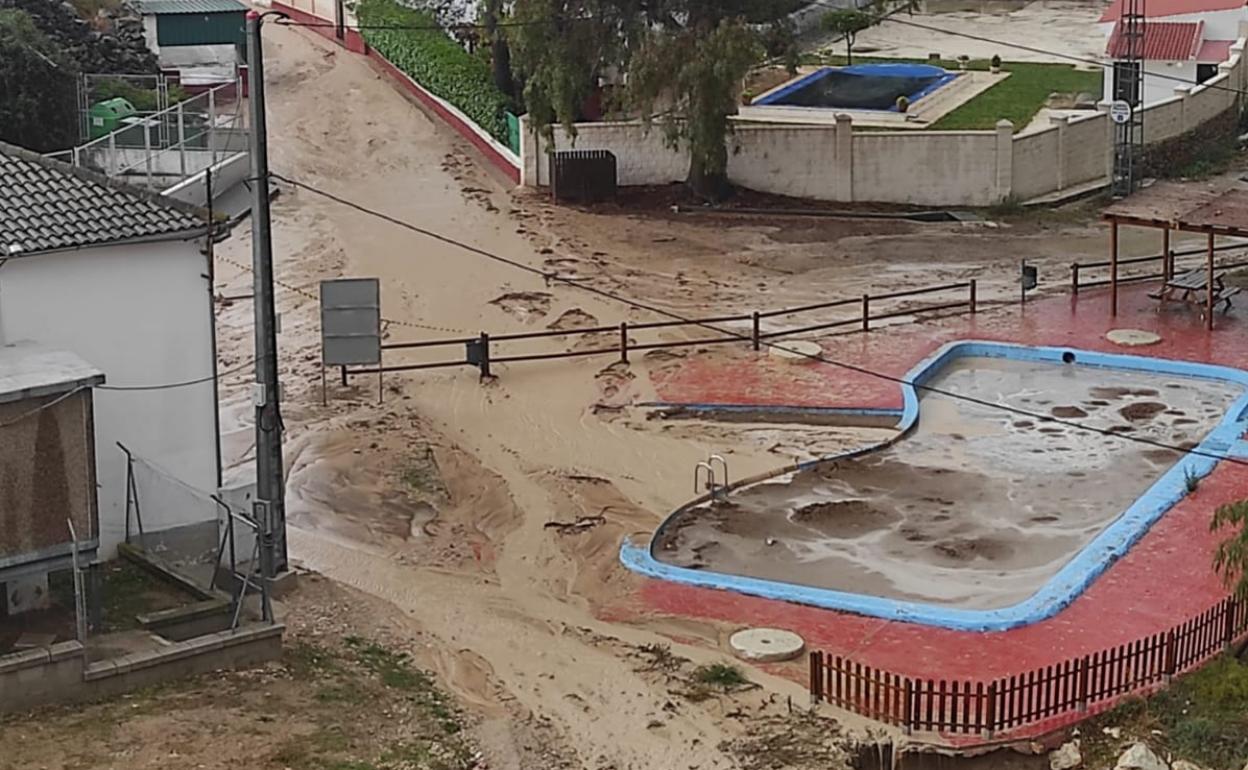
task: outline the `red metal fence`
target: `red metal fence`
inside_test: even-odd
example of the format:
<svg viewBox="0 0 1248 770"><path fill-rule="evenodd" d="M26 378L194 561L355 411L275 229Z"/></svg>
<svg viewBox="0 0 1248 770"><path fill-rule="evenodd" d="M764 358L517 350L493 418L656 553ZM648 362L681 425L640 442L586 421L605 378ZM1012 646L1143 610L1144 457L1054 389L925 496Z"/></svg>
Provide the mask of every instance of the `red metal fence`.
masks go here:
<svg viewBox="0 0 1248 770"><path fill-rule="evenodd" d="M1072 712L1080 712L1105 701L1167 682L1171 677L1186 672L1234 642L1248 628L1248 604L1231 596L1203 613L1167 631L1092 654L990 681L925 679L903 676L815 650L810 653L810 689L812 697L876 720L899 725L908 730L990 735Z"/></svg>

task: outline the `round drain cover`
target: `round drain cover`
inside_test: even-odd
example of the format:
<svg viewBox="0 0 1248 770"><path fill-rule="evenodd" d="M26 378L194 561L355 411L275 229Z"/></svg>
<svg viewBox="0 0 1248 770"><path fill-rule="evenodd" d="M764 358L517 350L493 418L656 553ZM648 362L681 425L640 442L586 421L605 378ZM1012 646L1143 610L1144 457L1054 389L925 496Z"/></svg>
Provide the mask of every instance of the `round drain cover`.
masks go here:
<svg viewBox="0 0 1248 770"><path fill-rule="evenodd" d="M1149 331L1136 329L1114 329L1105 334L1108 340L1116 344L1129 347L1143 346L1155 344L1161 341L1161 337L1157 334Z"/></svg>
<svg viewBox="0 0 1248 770"><path fill-rule="evenodd" d="M735 633L730 637L729 644L734 654L741 659L758 662L772 662L788 660L796 657L801 654L804 648L804 641L800 636L786 630L767 628L746 629Z"/></svg>
<svg viewBox="0 0 1248 770"><path fill-rule="evenodd" d="M770 355L787 362L794 363L804 363L816 361L823 353L821 346L814 342L802 340L779 340L774 346L769 348Z"/></svg>

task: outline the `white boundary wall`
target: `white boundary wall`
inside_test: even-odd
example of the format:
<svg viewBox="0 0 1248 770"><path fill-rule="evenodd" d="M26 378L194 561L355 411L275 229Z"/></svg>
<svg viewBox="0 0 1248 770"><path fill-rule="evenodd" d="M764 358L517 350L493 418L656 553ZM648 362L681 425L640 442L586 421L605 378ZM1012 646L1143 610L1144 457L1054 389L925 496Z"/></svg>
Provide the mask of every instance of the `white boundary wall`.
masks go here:
<svg viewBox="0 0 1248 770"><path fill-rule="evenodd" d="M833 125L770 124L737 119L728 142L728 174L731 182L760 192L838 202L876 202L939 206L987 206L1009 199L1027 200L1109 182L1112 171L1114 127L1105 110L1081 116L1054 118L1048 127L1016 135L1006 120L990 131L863 131L844 115ZM574 141L562 127L554 127L553 150L608 150L616 154L619 185L626 186L673 183L687 178L688 153L668 147L662 127L633 122L577 123ZM1147 106L1143 120L1146 144L1181 136L1233 107L1248 83L1248 68L1244 64L1245 39L1240 37L1216 76L1202 85L1177 85L1173 97ZM521 185L542 186L550 184L547 144L522 117L521 140Z"/></svg>

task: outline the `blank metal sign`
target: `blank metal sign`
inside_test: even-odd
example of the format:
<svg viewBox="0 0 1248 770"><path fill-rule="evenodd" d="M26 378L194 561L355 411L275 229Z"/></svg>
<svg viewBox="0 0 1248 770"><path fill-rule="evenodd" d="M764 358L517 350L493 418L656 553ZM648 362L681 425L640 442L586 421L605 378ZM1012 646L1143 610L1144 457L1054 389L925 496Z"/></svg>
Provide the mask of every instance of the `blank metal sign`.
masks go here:
<svg viewBox="0 0 1248 770"><path fill-rule="evenodd" d="M322 281L320 285L322 343L322 357L324 365L337 366L364 364L381 364L379 280L375 278L348 278Z"/></svg>

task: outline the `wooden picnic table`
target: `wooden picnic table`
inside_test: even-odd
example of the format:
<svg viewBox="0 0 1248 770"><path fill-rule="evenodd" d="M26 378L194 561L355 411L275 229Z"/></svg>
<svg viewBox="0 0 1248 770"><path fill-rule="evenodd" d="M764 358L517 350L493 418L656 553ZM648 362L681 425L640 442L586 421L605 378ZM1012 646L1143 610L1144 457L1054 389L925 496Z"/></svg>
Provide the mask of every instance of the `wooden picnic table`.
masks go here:
<svg viewBox="0 0 1248 770"><path fill-rule="evenodd" d="M1223 312L1230 310L1231 298L1241 290L1237 287L1227 288L1224 283L1225 272L1214 273L1212 289L1209 285L1207 268L1198 268L1175 276L1168 280L1159 291L1150 294L1149 296L1160 300L1163 306L1167 301L1174 300L1203 307L1224 304ZM1213 291L1212 302L1209 302L1208 292Z"/></svg>

